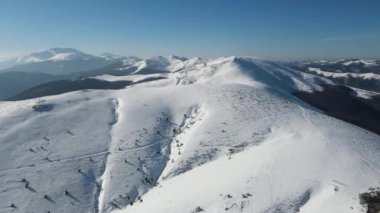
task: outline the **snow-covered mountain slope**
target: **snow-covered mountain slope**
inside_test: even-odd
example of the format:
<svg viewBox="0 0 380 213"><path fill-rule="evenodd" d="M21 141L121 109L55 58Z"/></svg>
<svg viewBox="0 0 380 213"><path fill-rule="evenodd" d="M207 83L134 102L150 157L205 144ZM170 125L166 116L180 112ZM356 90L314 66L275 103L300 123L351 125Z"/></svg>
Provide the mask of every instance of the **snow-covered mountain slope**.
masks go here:
<svg viewBox="0 0 380 213"><path fill-rule="evenodd" d="M303 103L292 95L293 90L309 92L322 90L320 83L333 83L324 79L270 62L246 58L229 57L210 60L198 59L159 59L160 63L146 63L148 67L161 67L150 74L138 72L128 76L99 76L94 78L111 81L128 80L136 82L151 77L165 77L165 79L136 84L117 91L97 90L78 91L60 95L15 102L0 102L0 161L0 186L1 212L147 212L335 212L363 212L358 197L370 187L380 186L380 136L339 120L327 116Z"/></svg>
<svg viewBox="0 0 380 213"><path fill-rule="evenodd" d="M47 50L39 52L34 53L27 55L6 60L0 62L0 66L1 72L17 71L32 72L49 73L47 74L63 75L77 72L90 70L100 68L113 63L120 59L101 56L103 57L87 54L75 49L69 48L52 48Z"/></svg>
<svg viewBox="0 0 380 213"><path fill-rule="evenodd" d="M273 62L249 58L235 57L225 57L214 59L207 59L197 58L187 59L182 57L174 56L165 57L161 56L144 60L121 64L117 67L111 68L120 71L121 76L123 72L126 75L132 74L132 76L141 75L167 75L164 73L175 73L176 84L191 84L196 82L200 83L211 82L219 83L225 81L230 81L245 82L248 78L249 83L261 84L262 86L269 85L272 87L280 87L288 91L295 90L310 91L322 89L318 84L332 84L331 81L298 71L282 65Z"/></svg>

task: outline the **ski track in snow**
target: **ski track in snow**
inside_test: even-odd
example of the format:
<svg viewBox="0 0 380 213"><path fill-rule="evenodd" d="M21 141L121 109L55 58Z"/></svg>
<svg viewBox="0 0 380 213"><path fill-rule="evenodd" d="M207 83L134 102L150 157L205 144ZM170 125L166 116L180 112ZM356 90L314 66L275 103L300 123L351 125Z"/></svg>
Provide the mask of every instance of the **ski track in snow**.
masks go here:
<svg viewBox="0 0 380 213"><path fill-rule="evenodd" d="M0 171L0 174L6 172L22 170L27 169L35 169L41 166L45 166L47 165L64 163L70 161L78 160L93 157L98 156L105 155L109 153L108 151L104 151L100 152L88 154L77 156L76 157L64 158L57 160L51 160L50 158L50 161L43 163L36 164L25 166L20 167L16 168L12 168L3 170Z"/></svg>
<svg viewBox="0 0 380 213"><path fill-rule="evenodd" d="M300 106L298 107L302 110L302 115L306 122L321 135L324 135L318 131L320 130L313 124L314 123L310 120L310 116L308 112L304 107ZM346 150L357 157L363 162L371 169L375 171L379 174L379 178L380 176L380 170L375 167L369 162L362 156L356 152L352 150ZM344 147L343 143L339 140L332 134L331 135L328 131L327 133L325 132L324 134L328 134L324 136L331 138L334 144L331 145L334 146L339 145L340 147Z"/></svg>

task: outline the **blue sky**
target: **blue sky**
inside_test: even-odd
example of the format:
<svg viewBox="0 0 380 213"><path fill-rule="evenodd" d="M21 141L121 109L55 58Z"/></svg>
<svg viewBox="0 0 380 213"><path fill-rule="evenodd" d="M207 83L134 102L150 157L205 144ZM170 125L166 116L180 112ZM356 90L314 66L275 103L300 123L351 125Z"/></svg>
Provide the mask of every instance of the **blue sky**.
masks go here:
<svg viewBox="0 0 380 213"><path fill-rule="evenodd" d="M91 53L111 52L118 54L144 57L173 54L187 56L201 56L208 57L238 55L245 56L253 56L278 60L296 59L339 58L347 57L364 58L380 58L380 0L208 0L59 0L0 0L0 58L55 47L72 47Z"/></svg>

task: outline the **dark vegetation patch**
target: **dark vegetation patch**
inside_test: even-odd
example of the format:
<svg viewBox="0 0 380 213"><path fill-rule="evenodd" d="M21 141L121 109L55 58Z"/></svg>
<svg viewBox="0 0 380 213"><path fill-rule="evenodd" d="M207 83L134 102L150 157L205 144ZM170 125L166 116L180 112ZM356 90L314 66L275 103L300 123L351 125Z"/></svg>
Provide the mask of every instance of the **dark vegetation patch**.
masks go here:
<svg viewBox="0 0 380 213"><path fill-rule="evenodd" d="M8 101L14 101L30 99L35 98L52 95L56 95L74 91L89 89L108 89L113 90L122 89L128 86L135 84L151 81L163 79L163 77L156 77L154 78L148 78L137 82L129 81L120 81L110 82L96 79L86 78L88 79L68 80L63 80L51 82L34 87L18 94L8 99Z"/></svg>
<svg viewBox="0 0 380 213"><path fill-rule="evenodd" d="M380 134L380 96L375 96L371 99L365 99L353 96L354 91L346 86L341 85L337 86L331 85L323 85L323 91L316 91L313 93L309 93L300 91L294 92L295 96L317 108L322 110L328 115L345 121L356 125L369 130L378 134Z"/></svg>
<svg viewBox="0 0 380 213"><path fill-rule="evenodd" d="M34 111L39 112L47 112L53 110L54 106L53 104L35 104L37 105L33 105L33 107L32 107Z"/></svg>
<svg viewBox="0 0 380 213"><path fill-rule="evenodd" d="M199 206L197 207L196 208L193 212L193 213L204 212L204 209Z"/></svg>
<svg viewBox="0 0 380 213"><path fill-rule="evenodd" d="M375 188L370 188L368 192L363 193L359 195L360 203L364 206L365 206L367 210L366 212L369 213L379 213L380 211L380 187Z"/></svg>

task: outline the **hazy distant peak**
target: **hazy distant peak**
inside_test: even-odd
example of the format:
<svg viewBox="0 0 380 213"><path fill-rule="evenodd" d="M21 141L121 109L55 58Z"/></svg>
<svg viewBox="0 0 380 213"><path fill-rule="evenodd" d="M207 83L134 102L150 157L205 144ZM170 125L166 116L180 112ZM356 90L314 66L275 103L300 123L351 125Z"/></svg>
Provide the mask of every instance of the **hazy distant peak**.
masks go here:
<svg viewBox="0 0 380 213"><path fill-rule="evenodd" d="M56 48L51 48L46 51L49 51L55 54L64 53L84 53L76 49L72 48L66 48L54 47Z"/></svg>
<svg viewBox="0 0 380 213"><path fill-rule="evenodd" d="M120 60L127 61L129 65L129 62L134 62L143 60L138 57L134 56L124 56L116 54L110 53L102 53L98 55L100 56L98 57L104 58L106 60Z"/></svg>
<svg viewBox="0 0 380 213"><path fill-rule="evenodd" d="M39 72L43 73L56 74L65 74L82 71L90 70L100 68L107 65L112 62L103 57L101 57L85 53L79 50L72 48L64 48L56 47L41 51L40 51L17 57L0 62L0 69L2 72L11 71Z"/></svg>

